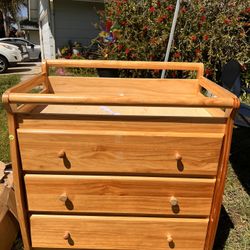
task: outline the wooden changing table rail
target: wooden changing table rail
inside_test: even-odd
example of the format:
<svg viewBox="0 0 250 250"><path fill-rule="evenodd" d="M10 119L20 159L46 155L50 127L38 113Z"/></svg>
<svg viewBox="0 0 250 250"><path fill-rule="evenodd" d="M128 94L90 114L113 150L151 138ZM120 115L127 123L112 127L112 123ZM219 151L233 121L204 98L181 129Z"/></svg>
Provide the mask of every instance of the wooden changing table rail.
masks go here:
<svg viewBox="0 0 250 250"><path fill-rule="evenodd" d="M150 62L128 61L118 61L112 60L114 61L96 60L83 60L79 61L73 60L48 60L47 63L47 67L70 67L93 68L99 68L132 69L144 69L161 70L165 69L166 70L180 70L197 71L197 78L200 78L204 73L204 65L201 63L194 63L164 62Z"/></svg>
<svg viewBox="0 0 250 250"><path fill-rule="evenodd" d="M112 95L102 96L102 93L98 96L79 95L75 94L68 95L64 94L37 94L15 93L10 93L8 99L10 103L15 103L52 104L63 104L86 105L100 105L107 104L105 105L138 106L158 106L189 107L234 107L234 98L207 98L200 95L195 97L190 95L183 96L169 95L166 96L166 99L160 98L145 99L147 96L142 96L136 99L132 97L126 96L118 96Z"/></svg>
<svg viewBox="0 0 250 250"><path fill-rule="evenodd" d="M203 72L203 64L199 63L180 63L176 62L172 63L154 62L100 61L84 60L79 61L73 60L49 60L43 63L43 73L39 76L37 76L30 80L12 88L3 95L3 101L9 110L11 110L11 104L34 104L38 105L45 104L59 104L82 105L112 105L131 106L135 105L140 106L157 106L188 107L205 107L238 108L237 97L226 91L211 81L202 76ZM189 80L194 81L194 88L197 88L197 95L184 94L178 95L178 93L174 94L166 94L156 95L153 82L152 83L152 90L148 85L142 92L140 88L132 90L126 86L132 79L123 79L116 88L114 81L106 82L107 87L101 91L97 92L90 88L82 93L72 93L68 94L60 93L53 93L48 85L48 80L47 76L48 68L53 66L68 67L115 68L136 69L154 69L187 70L197 70L198 83L194 80ZM23 93L41 83L43 79L45 89L40 93ZM199 91L202 86L215 95L212 97L206 97ZM103 78L97 78L101 84ZM121 93L120 89L126 90Z"/></svg>

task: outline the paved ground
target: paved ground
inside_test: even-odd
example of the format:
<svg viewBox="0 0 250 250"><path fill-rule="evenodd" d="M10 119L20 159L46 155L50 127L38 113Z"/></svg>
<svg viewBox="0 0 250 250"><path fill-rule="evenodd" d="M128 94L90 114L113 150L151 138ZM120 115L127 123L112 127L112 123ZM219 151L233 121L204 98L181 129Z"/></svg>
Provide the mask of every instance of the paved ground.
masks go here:
<svg viewBox="0 0 250 250"><path fill-rule="evenodd" d="M41 71L41 62L21 62L23 63L18 63L16 67L9 67L5 74L1 74L1 75L5 75L16 74L21 75L21 79L22 81L27 79L35 75L40 73Z"/></svg>

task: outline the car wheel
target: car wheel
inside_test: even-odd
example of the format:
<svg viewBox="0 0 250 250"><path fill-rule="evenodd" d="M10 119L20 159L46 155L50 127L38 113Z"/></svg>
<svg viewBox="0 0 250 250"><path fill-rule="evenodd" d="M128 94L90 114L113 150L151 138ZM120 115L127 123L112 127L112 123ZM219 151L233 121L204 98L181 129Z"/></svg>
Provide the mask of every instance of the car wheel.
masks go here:
<svg viewBox="0 0 250 250"><path fill-rule="evenodd" d="M5 72L7 70L8 66L8 62L6 58L0 55L0 74Z"/></svg>

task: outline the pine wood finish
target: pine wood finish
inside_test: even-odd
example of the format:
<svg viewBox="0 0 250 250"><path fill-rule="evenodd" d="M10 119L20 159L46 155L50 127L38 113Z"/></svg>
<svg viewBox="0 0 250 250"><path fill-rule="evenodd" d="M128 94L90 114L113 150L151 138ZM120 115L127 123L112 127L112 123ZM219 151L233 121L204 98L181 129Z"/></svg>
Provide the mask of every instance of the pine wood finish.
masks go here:
<svg viewBox="0 0 250 250"><path fill-rule="evenodd" d="M170 215L176 215L181 216L185 215L196 216L208 216L210 212L215 179L168 178L150 177L132 177L98 176L78 176L72 175L68 176L60 175L39 175L26 174L25 181L27 195L28 209L31 211L52 211L92 213L107 213L140 214L153 214L165 216ZM174 198L176 202L172 204Z"/></svg>
<svg viewBox="0 0 250 250"><path fill-rule="evenodd" d="M212 250L220 209L227 169L227 164L230 147L234 114L239 105L239 100L233 95L216 84L203 77L204 68L202 63L182 63L70 60L50 60L42 63L42 74L9 89L2 95L3 103L8 113L11 153L14 171L14 179L20 224L25 250L52 249L116 249L133 250L198 249ZM196 79L134 79L49 76L48 71L50 67L65 67L139 69L191 70L196 72ZM201 91L202 87L212 93L212 97L205 97ZM32 93L38 86L42 87L39 93Z"/></svg>
<svg viewBox="0 0 250 250"><path fill-rule="evenodd" d="M172 249L185 250L201 250L204 246L204 240L208 223L208 219L182 219L160 218L117 217L89 216L60 216L38 215L32 215L30 219L31 226L32 242L34 247L66 248L95 249L124 249L129 250L133 249L158 250ZM65 233L70 235L68 239L64 239ZM172 240L168 241L171 237Z"/></svg>
<svg viewBox="0 0 250 250"><path fill-rule="evenodd" d="M22 163L22 168L26 171L53 171L86 172L121 173L183 174L206 175L216 175L223 134L215 133L178 133L158 132L122 131L88 130L84 131L70 130L38 130L18 129L18 137L20 148ZM57 154L63 150L65 154L61 158ZM176 153L180 154L182 159L176 159ZM192 152L196 152L195 156Z"/></svg>
<svg viewBox="0 0 250 250"><path fill-rule="evenodd" d="M174 94L179 90L181 94L188 95L192 95L196 94L199 84L198 79L180 79L176 80L170 79L147 79L133 78L128 82L126 78L115 79L111 78L105 78L100 82L98 78L90 77L86 77L86 81L82 83L82 77L74 77L74 78L66 76L63 77L59 76L49 76L48 79L50 84L53 89L54 93L69 93L86 92L93 96L101 95L100 88L104 90L108 93L118 93L126 95L134 96L138 98L145 95L156 95L164 98L166 92ZM187 85L185 89L182 88L183 85ZM74 85L74 88L70 87Z"/></svg>

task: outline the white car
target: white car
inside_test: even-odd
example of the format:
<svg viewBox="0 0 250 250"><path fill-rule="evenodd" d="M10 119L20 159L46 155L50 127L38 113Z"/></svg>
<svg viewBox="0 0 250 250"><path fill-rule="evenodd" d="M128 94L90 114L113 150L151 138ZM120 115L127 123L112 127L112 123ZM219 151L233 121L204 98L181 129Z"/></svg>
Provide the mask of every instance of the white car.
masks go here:
<svg viewBox="0 0 250 250"><path fill-rule="evenodd" d="M32 60L36 60L41 59L41 49L40 45L37 45L25 39L16 37L7 37L3 38L0 38L0 42L2 42L15 45L20 47L21 46L25 46L27 49L29 56L28 60L29 59Z"/></svg>
<svg viewBox="0 0 250 250"><path fill-rule="evenodd" d="M23 60L21 51L20 51L18 47L14 45L3 43L0 42L0 74L5 72L8 68L9 66L13 66L22 61Z"/></svg>

